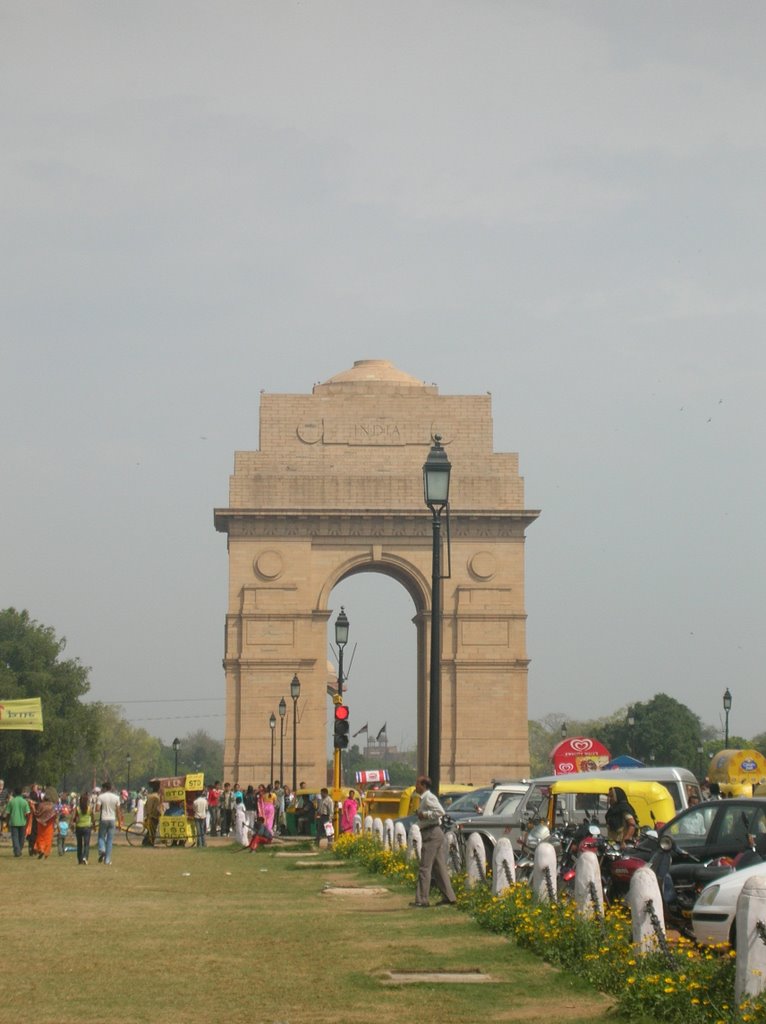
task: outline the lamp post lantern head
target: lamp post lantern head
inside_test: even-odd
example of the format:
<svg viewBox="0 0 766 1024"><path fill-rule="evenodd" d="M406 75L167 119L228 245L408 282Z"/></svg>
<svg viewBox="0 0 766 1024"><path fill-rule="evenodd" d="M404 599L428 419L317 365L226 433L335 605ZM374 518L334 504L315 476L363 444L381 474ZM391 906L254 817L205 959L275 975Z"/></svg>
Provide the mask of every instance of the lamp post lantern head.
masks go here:
<svg viewBox="0 0 766 1024"><path fill-rule="evenodd" d="M635 718L633 708L629 708L627 716L627 725L632 729L635 725Z"/></svg>
<svg viewBox="0 0 766 1024"><path fill-rule="evenodd" d="M284 695L280 700L278 707L278 711L281 718L285 718L287 707Z"/></svg>
<svg viewBox="0 0 766 1024"><path fill-rule="evenodd" d="M723 706L724 710L728 713L731 709L732 705L732 696L727 686L727 688L723 695Z"/></svg>
<svg viewBox="0 0 766 1024"><path fill-rule="evenodd" d="M441 512L448 503L451 466L446 452L441 444L441 435L437 434L434 437L434 444L431 448L423 468L424 496L426 505L434 512Z"/></svg>
<svg viewBox="0 0 766 1024"><path fill-rule="evenodd" d="M343 648L348 641L349 631L349 620L342 605L340 611L336 619L335 626L335 640L336 644L339 648Z"/></svg>
<svg viewBox="0 0 766 1024"><path fill-rule="evenodd" d="M176 736L172 742L172 746L173 750L177 753L181 745L181 741Z"/></svg>
<svg viewBox="0 0 766 1024"><path fill-rule="evenodd" d="M566 740L568 733L568 729L565 721L561 726L560 732L562 740Z"/></svg>
<svg viewBox="0 0 766 1024"><path fill-rule="evenodd" d="M276 717L272 711L269 720L269 726L272 731L276 728Z"/></svg>
<svg viewBox="0 0 766 1024"><path fill-rule="evenodd" d="M295 673L293 677L290 684L290 690L291 696L293 700L297 700L300 695L301 686L300 681Z"/></svg>

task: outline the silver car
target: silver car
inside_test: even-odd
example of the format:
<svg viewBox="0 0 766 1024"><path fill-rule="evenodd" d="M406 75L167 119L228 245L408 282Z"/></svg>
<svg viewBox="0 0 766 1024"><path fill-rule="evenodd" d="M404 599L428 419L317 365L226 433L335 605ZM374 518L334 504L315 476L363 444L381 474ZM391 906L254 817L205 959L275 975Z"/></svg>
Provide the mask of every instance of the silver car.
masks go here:
<svg viewBox="0 0 766 1024"><path fill-rule="evenodd" d="M753 876L766 876L766 863L761 862L734 872L717 881L711 883L704 888L692 911L692 925L695 937L700 944L715 945L729 943L736 946L735 922L737 902L745 882Z"/></svg>
<svg viewBox="0 0 766 1024"><path fill-rule="evenodd" d="M520 832L517 820L519 807L529 788L529 783L511 783L496 788L503 790L496 806L500 806L497 813L484 814L457 822L457 832L459 844L463 847L468 835L474 833L480 835L484 843L487 860L491 863L495 842L504 835L512 839Z"/></svg>

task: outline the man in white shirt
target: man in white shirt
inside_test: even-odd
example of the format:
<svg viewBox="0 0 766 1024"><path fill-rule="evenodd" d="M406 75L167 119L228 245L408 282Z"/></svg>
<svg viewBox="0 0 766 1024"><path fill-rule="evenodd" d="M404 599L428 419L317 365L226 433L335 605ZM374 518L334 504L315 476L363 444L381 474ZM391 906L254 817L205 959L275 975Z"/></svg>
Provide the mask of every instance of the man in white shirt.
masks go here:
<svg viewBox="0 0 766 1024"><path fill-rule="evenodd" d="M415 791L421 796L417 814L422 840L420 864L415 900L410 906L426 909L429 905L431 881L432 877L443 896L437 905L456 905L456 896L452 887L446 860L446 837L441 825L444 809L431 789L431 779L422 775L416 780Z"/></svg>
<svg viewBox="0 0 766 1024"><path fill-rule="evenodd" d="M100 814L98 837L98 861L107 865L111 865L111 857L115 828L124 826L119 795L113 792L109 782L105 781L102 786L97 803Z"/></svg>
<svg viewBox="0 0 766 1024"><path fill-rule="evenodd" d="M205 847L206 826L208 809L208 801L203 790L193 803L193 808L196 833L196 847Z"/></svg>

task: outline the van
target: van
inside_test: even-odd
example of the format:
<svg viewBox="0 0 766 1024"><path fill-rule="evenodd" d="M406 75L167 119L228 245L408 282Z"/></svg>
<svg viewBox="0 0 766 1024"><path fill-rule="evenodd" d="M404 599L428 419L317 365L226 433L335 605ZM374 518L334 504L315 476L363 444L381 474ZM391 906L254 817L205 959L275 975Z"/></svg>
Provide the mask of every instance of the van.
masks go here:
<svg viewBox="0 0 766 1024"><path fill-rule="evenodd" d="M610 786L621 786L625 781L646 782L656 782L665 787L672 799L676 814L688 806L689 796L693 794L702 799L699 783L694 775L686 769L675 767L656 767L650 768L622 769L548 776L531 780L528 790L510 815L487 815L486 811L482 816L465 820L458 824L458 831L461 841L465 841L468 835L475 832L481 835L489 857L498 838L505 836L515 843L528 822L546 817L551 786L557 782L579 778L609 782ZM580 823L584 816L575 793L561 793L556 818L574 824Z"/></svg>

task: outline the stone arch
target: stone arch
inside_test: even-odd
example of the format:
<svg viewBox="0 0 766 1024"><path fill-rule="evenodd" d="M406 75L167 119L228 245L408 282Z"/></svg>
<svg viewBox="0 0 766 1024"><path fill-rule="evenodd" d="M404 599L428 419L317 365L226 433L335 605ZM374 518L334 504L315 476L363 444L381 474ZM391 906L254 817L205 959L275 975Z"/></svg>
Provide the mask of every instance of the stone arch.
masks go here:
<svg viewBox="0 0 766 1024"><path fill-rule="evenodd" d="M365 572L382 572L401 583L413 599L418 642L418 737L420 769L427 763L425 728L431 596L431 521L422 499L422 467L435 432L442 434L453 467L451 500L452 578L443 584L442 702L442 781L485 782L494 775L521 777L528 772L526 618L523 593L525 529L539 513L525 509L517 455L493 452L490 396L445 396L383 360L362 360L304 395L261 394L259 451L236 453L228 506L215 512L215 528L228 535L229 597L225 637L226 713L224 768L229 781L263 782L270 772L270 715L284 695L290 708L289 684L295 672L302 682L295 776L314 786L325 783L327 714L326 649L331 589L345 577ZM291 752L292 722L288 713L281 738ZM284 776L290 780L293 770L289 753L284 759Z"/></svg>
<svg viewBox="0 0 766 1024"><path fill-rule="evenodd" d="M417 613L422 613L430 610L431 595L430 590L430 579L426 578L419 567L401 556L394 554L385 555L379 562L370 554L350 556L346 563L337 567L336 571L323 583L317 598L316 605L317 609L330 611L330 594L341 581L351 576L372 572L388 576L402 585L412 599Z"/></svg>

